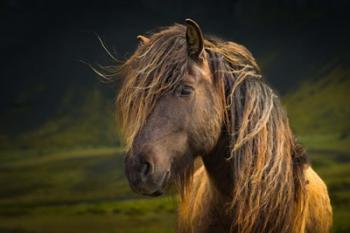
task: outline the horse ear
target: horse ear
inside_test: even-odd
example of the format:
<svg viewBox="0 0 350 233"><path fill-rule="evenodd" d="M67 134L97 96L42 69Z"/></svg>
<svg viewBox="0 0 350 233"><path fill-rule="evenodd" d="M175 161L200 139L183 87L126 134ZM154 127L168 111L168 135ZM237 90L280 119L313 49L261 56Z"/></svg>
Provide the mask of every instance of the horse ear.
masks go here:
<svg viewBox="0 0 350 233"><path fill-rule="evenodd" d="M140 35L139 36L138 34L137 39L140 43L140 44L144 45L142 44L147 44L148 43L150 39L144 36Z"/></svg>
<svg viewBox="0 0 350 233"><path fill-rule="evenodd" d="M196 60L200 59L204 49L204 45L203 36L201 30L199 26L194 20L190 19L186 19L185 22L187 27L186 32L186 38L188 55L195 60Z"/></svg>

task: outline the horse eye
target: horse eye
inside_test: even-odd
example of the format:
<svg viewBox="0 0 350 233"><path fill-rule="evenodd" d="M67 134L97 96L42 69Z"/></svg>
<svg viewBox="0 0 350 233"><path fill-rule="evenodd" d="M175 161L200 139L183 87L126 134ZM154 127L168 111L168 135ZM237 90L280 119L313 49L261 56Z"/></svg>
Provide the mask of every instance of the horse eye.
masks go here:
<svg viewBox="0 0 350 233"><path fill-rule="evenodd" d="M178 96L188 96L192 93L193 89L191 86L185 85L180 85L176 88L175 93Z"/></svg>

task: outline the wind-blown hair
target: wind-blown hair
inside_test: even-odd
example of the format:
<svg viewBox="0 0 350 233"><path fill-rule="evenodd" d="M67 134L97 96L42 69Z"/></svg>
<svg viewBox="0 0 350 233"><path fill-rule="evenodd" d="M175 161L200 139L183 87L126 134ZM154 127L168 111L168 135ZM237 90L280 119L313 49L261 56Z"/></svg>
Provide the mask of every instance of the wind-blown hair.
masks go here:
<svg viewBox="0 0 350 233"><path fill-rule="evenodd" d="M126 140L127 147L129 147L134 138L143 125L147 117L153 109L157 101L161 96L174 88L184 75L187 70L189 61L186 51L186 41L183 33L185 29L181 24L176 26L164 29L157 33L153 34L150 38L150 42L142 46L139 46L132 56L123 64L119 67L121 76L125 77L124 83L120 91L117 99L119 122Z"/></svg>
<svg viewBox="0 0 350 233"><path fill-rule="evenodd" d="M287 116L281 105L277 96L261 77L259 68L254 58L246 48L233 42L224 42L215 38L206 39L204 40L205 58L208 62L212 74L213 82L225 106L224 113L223 131L228 137L230 150L229 154L216 156L225 156L230 163L234 179L231 202L227 204L227 213L232 215L231 232L248 233L292 233L303 232L305 225L305 202L307 195L305 189L304 166L306 162L306 156L302 149L296 142L289 125ZM149 43L138 47L133 55L120 67L122 75L125 79L119 94L117 102L119 114L119 121L129 146L151 112L160 97L175 87L193 62L187 55L186 46L186 27L182 25L174 25L151 35ZM184 219L182 224L190 224L199 213L192 213L187 216L180 216L180 220ZM191 178L186 181L191 183ZM189 198L185 195L183 199Z"/></svg>

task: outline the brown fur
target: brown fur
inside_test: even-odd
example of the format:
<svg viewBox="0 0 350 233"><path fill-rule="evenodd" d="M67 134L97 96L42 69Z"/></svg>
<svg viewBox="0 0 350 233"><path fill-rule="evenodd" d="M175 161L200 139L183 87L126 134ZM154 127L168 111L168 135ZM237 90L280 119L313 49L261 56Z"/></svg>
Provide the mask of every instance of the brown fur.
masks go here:
<svg viewBox="0 0 350 233"><path fill-rule="evenodd" d="M147 143L148 147L151 143L163 157L156 157L164 165L169 163L163 158L177 141L177 153L189 154L189 148L203 148L202 150L192 149L190 153L200 153L203 164L193 175L193 168L187 164L181 173L179 169L175 175L179 177L180 204L178 218L178 232L188 233L194 232L281 233L326 233L330 231L332 214L326 186L306 162L306 155L296 140L290 128L287 116L273 90L264 82L254 58L246 48L233 42L225 42L218 39L204 39L204 62L195 64L187 55L186 50L185 25L176 25L152 34L146 44L142 44L135 52L120 68L120 73L126 78L118 96L118 115L126 140L127 147L131 149L130 158ZM210 109L210 113L193 111L193 119L198 119L195 129L183 143L174 133L168 141L161 131L162 124L157 125L155 119L168 110L164 102L172 97L167 94L175 89L183 81L193 76L201 78L208 91L196 91L197 99L206 97L212 101L207 108L202 106L201 110ZM150 130L158 128L157 140L151 138ZM173 109L182 107L174 102ZM204 117L213 114L209 120ZM199 125L207 126L201 129ZM190 141L191 146L186 146Z"/></svg>

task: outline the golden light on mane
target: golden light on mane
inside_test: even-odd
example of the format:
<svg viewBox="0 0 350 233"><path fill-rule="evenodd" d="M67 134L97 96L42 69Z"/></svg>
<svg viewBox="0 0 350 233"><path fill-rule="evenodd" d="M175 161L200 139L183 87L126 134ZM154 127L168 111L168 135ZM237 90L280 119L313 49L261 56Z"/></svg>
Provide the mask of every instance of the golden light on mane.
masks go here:
<svg viewBox="0 0 350 233"><path fill-rule="evenodd" d="M231 201L226 204L226 212L232 216L231 232L243 233L295 233L304 232L307 211L306 202L309 196L306 191L305 170L305 155L302 149L297 143L290 128L287 116L277 96L261 77L259 68L254 58L246 48L233 42L224 42L218 39L205 39L204 44L207 59L217 91L221 96L223 102L226 107L224 114L225 118L224 125L230 140L230 153L225 155L230 162L232 171L234 175L234 186L231 192ZM127 147L131 146L134 138L142 127L160 97L165 93L173 89L185 74L192 61L187 55L186 49L185 26L181 25L174 25L151 35L148 43L139 46L134 53L120 68L124 81L117 100L119 120L126 140ZM215 199L215 192L208 191L208 182L207 177L201 178L201 183L196 184L191 174L187 174L181 184L181 204L179 214L179 225L180 232L191 232L193 223L197 221L198 217L205 207L205 199Z"/></svg>
<svg viewBox="0 0 350 233"><path fill-rule="evenodd" d="M208 58L214 78L218 84L218 88L222 90L228 89L228 93L222 93L226 108L226 126L231 136L231 152L227 159L231 161L235 184L232 193L232 202L228 204L228 211L233 212L232 232L250 233L255 232L302 232L304 217L305 212L304 207L306 195L303 168L293 166L293 160L297 153L293 153L298 146L290 129L286 114L282 108L278 98L272 90L261 78L258 67L253 57L244 47L231 42L206 41L205 46L206 50L209 54ZM197 215L193 210L186 217L190 219L184 220L193 222ZM196 190L201 194L204 190ZM197 207L194 211L201 208Z"/></svg>

